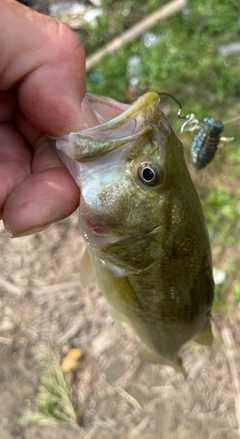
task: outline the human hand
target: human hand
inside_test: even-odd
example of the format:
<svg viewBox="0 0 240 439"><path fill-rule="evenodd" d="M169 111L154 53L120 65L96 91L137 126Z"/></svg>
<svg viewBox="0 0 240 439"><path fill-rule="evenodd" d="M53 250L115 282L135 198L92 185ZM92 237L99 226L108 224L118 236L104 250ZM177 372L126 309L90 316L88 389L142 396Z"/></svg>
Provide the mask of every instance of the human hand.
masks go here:
<svg viewBox="0 0 240 439"><path fill-rule="evenodd" d="M15 237L41 230L56 221L67 217L78 207L80 196L78 188L59 158L45 134L57 137L95 124L95 119L84 97L85 91L85 55L78 38L66 27L43 15L39 14L12 0L1 0L1 8L0 23L1 27L0 42L1 63L0 70L0 215L7 230Z"/></svg>

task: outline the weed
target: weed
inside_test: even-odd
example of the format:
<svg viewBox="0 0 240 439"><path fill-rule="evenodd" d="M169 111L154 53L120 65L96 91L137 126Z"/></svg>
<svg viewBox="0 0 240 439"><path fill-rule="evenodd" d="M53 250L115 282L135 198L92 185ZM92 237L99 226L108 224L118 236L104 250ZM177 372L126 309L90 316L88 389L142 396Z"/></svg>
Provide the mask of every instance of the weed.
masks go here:
<svg viewBox="0 0 240 439"><path fill-rule="evenodd" d="M49 344L41 347L38 357L38 360L42 369L42 375L40 379L40 384L38 392L34 400L35 406L35 410L25 410L22 415L19 421L22 426L26 426L30 423L46 424L55 423L61 423L68 426L78 427L81 417L81 411L73 405L71 387L71 376L62 372L60 365L60 354L57 347Z"/></svg>

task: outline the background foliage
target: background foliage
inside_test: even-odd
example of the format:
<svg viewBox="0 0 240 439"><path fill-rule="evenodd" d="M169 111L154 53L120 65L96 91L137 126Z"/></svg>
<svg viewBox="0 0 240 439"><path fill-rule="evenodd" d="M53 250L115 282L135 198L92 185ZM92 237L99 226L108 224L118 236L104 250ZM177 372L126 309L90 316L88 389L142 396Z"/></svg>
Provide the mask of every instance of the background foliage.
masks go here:
<svg viewBox="0 0 240 439"><path fill-rule="evenodd" d="M111 97L123 101L126 84L126 64L129 57L136 54L140 56L143 66L142 81L147 82L150 88L169 92L177 96L183 103L187 102L195 110L196 103L200 98L205 105L199 104L198 111L204 105L203 115L207 111L224 102L229 104L232 98L237 98L240 93L239 71L240 53L232 57L227 57L219 54L218 50L220 46L240 40L240 5L234 1L225 2L216 0L200 1L188 0L187 5L181 12L157 24L152 31L161 37L160 44L149 48L145 47L141 38L134 42L125 46L118 52L108 56L93 70L101 74L101 81L95 84L93 72L88 75L88 85L92 92L107 95L111 92ZM144 17L158 9L160 5L167 2L154 0L139 4L136 0L118 1L104 0L104 15L99 17L97 28L85 28L79 34L88 55L116 36Z"/></svg>

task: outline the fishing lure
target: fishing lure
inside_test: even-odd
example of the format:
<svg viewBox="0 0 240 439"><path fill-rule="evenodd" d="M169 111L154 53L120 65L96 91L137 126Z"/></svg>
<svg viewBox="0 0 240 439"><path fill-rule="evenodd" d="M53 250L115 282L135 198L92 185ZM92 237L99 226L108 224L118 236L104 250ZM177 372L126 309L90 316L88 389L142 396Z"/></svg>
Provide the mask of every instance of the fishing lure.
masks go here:
<svg viewBox="0 0 240 439"><path fill-rule="evenodd" d="M224 129L224 124L219 120L217 120L211 117L208 117L204 119L203 123L200 123L193 113L185 116L181 116L182 109L181 105L177 99L171 95L166 93L159 93L160 96L165 95L170 97L177 103L179 107L178 114L178 118L185 120L181 128L181 134L185 131L196 132L194 136L193 141L191 147L191 164L198 170L205 168L214 158L216 153L218 149L223 147L228 143L234 140L234 137L220 137L220 136Z"/></svg>
<svg viewBox="0 0 240 439"><path fill-rule="evenodd" d="M219 120L217 120L211 117L204 118L203 124L197 120L192 113L181 128L181 133L185 130L190 131L197 131L193 139L191 147L191 164L198 170L205 168L214 158L216 153L218 149L223 147L228 143L234 140L234 137L220 137L220 136L224 129L224 124Z"/></svg>

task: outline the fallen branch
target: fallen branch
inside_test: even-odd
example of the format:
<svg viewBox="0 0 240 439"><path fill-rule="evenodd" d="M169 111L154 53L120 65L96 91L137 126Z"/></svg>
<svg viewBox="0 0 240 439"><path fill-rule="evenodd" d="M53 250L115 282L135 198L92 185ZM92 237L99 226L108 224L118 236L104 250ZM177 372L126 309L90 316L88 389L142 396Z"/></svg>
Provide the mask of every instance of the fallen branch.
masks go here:
<svg viewBox="0 0 240 439"><path fill-rule="evenodd" d="M161 7L159 10L158 10L142 20L126 31L124 33L107 44L102 48L87 58L86 63L86 71L91 70L95 64L96 64L107 54L113 53L120 48L126 43L130 42L137 38L143 33L155 25L159 20L163 20L181 10L186 4L186 0L174 0Z"/></svg>

